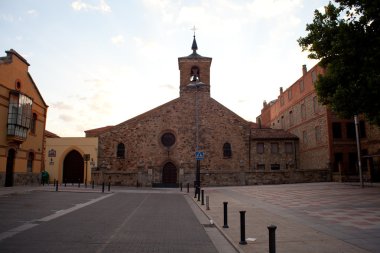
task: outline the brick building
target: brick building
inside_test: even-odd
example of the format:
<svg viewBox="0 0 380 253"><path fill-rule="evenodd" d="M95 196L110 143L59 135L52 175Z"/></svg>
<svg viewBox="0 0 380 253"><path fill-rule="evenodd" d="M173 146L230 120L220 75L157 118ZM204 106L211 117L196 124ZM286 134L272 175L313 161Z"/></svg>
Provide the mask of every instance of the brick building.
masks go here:
<svg viewBox="0 0 380 253"><path fill-rule="evenodd" d="M261 113L257 120L261 126L285 130L299 137L299 162L301 170L312 171L319 171L320 175L332 176L333 180L339 181L358 180L358 174L357 157L355 136L355 127L353 119L348 120L340 119L328 108L320 104L318 100L314 85L318 76L324 74L324 70L317 65L307 71L305 64L302 68L302 76L293 84L285 90L281 87L279 96L274 100L268 103L264 101ZM379 181L379 176L380 132L378 127L368 124L361 116L359 127L361 147L363 157L362 161L364 176L365 180Z"/></svg>
<svg viewBox="0 0 380 253"><path fill-rule="evenodd" d="M44 167L44 133L48 106L46 104L31 76L28 71L29 63L20 55L12 49L6 52L6 56L0 58L0 159L0 181L1 185L9 186L26 184L37 183L41 171Z"/></svg>
<svg viewBox="0 0 380 253"><path fill-rule="evenodd" d="M201 185L235 185L321 181L327 180L325 175L299 169L299 144L298 137L281 129L258 128L257 124L245 120L227 108L211 97L210 72L212 58L200 56L197 52L197 44L194 36L192 47L193 53L188 56L178 58L180 76L179 97L138 116L114 126L109 126L85 131L87 137L98 137L98 168L92 171L92 178L98 183L105 181L117 185L141 185L145 186L160 185L193 184L196 179L196 172L197 164L195 152L203 152L205 158L199 162Z"/></svg>

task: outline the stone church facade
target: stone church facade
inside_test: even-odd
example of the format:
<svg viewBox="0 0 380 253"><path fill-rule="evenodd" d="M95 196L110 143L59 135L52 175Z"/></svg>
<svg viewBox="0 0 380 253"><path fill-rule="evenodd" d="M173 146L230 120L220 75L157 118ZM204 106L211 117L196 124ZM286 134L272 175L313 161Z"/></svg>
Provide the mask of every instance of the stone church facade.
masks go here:
<svg viewBox="0 0 380 253"><path fill-rule="evenodd" d="M197 44L194 36L192 47L193 53L188 56L178 58L180 76L179 97L138 116L116 125L85 131L87 137L98 137L98 168L92 171L92 177L96 183L109 182L114 185L143 186L177 185L181 183L193 185L196 179L197 167L199 171L201 185L239 185L273 183L284 183L326 180L318 174L309 173L308 175L298 167L298 138L294 135L279 129L261 129L254 123L245 120L221 104L210 96L210 70L212 58L200 56L197 52ZM201 161L196 161L196 152L203 152L204 156Z"/></svg>

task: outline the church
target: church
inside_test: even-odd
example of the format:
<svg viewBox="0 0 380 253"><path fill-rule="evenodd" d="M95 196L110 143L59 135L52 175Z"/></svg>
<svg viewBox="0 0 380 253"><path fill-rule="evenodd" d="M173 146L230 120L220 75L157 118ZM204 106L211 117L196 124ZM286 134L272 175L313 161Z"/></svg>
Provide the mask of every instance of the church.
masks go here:
<svg viewBox="0 0 380 253"><path fill-rule="evenodd" d="M198 45L194 34L190 55L178 58L178 64L180 73L179 88L179 97L133 118L114 126L109 126L85 131L87 137L98 137L98 165L92 172L92 177L96 183L109 182L113 185L140 186L176 186L184 184L207 186L220 185L243 185L324 181L329 180L324 173L317 171L304 171L299 167L298 152L299 142L298 137L281 129L260 128L257 124L247 121L211 97L210 71L212 58L198 55Z"/></svg>

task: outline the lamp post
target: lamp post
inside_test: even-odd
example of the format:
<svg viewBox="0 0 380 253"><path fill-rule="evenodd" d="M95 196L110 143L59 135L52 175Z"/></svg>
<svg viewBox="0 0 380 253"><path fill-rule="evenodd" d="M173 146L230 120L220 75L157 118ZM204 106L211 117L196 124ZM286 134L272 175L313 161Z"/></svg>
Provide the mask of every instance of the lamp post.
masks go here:
<svg viewBox="0 0 380 253"><path fill-rule="evenodd" d="M361 160L361 149L360 144L359 127L358 116L356 115L354 115L355 129L356 139L357 153L358 159L358 163L359 175L360 185L363 189L364 186L363 181L362 169Z"/></svg>
<svg viewBox="0 0 380 253"><path fill-rule="evenodd" d="M192 88L196 88L195 95L195 112L196 132L196 149L195 147L196 155L196 174L195 187L200 187L200 181L201 183L200 176L200 161L201 159L197 157L197 155L199 151L199 109L198 92L199 88L205 85L205 84L199 81L199 78L197 74L193 72L193 74L190 79L191 81L187 86Z"/></svg>

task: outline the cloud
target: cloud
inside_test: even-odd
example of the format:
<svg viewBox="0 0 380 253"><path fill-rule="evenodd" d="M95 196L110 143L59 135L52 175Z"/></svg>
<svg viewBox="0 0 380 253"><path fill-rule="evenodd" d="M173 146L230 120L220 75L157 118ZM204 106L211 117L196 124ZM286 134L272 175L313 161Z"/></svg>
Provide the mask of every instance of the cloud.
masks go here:
<svg viewBox="0 0 380 253"><path fill-rule="evenodd" d="M165 84L158 86L161 88L172 90L177 90L177 87L174 86L169 84Z"/></svg>
<svg viewBox="0 0 380 253"><path fill-rule="evenodd" d="M111 40L113 44L117 45L121 45L125 43L125 40L123 35L118 35L113 37L112 36Z"/></svg>
<svg viewBox="0 0 380 253"><path fill-rule="evenodd" d="M40 14L36 11L38 10L33 9L31 9L27 11L27 14L33 17L36 17Z"/></svg>
<svg viewBox="0 0 380 253"><path fill-rule="evenodd" d="M111 12L111 7L107 4L105 0L100 0L99 4L96 5L83 2L82 0L78 0L73 2L72 1L71 7L76 11L99 11L104 13Z"/></svg>
<svg viewBox="0 0 380 253"><path fill-rule="evenodd" d="M0 20L11 23L13 23L17 21L21 21L23 19L20 17L16 17L11 14L1 14L0 16Z"/></svg>
<svg viewBox="0 0 380 253"><path fill-rule="evenodd" d="M62 114L58 117L65 122L66 124L66 122L70 122L75 121L75 117L72 116L67 114Z"/></svg>
<svg viewBox="0 0 380 253"><path fill-rule="evenodd" d="M67 104L65 102L59 101L58 102L51 104L51 107L57 110L70 110L75 109L71 106L73 105Z"/></svg>

